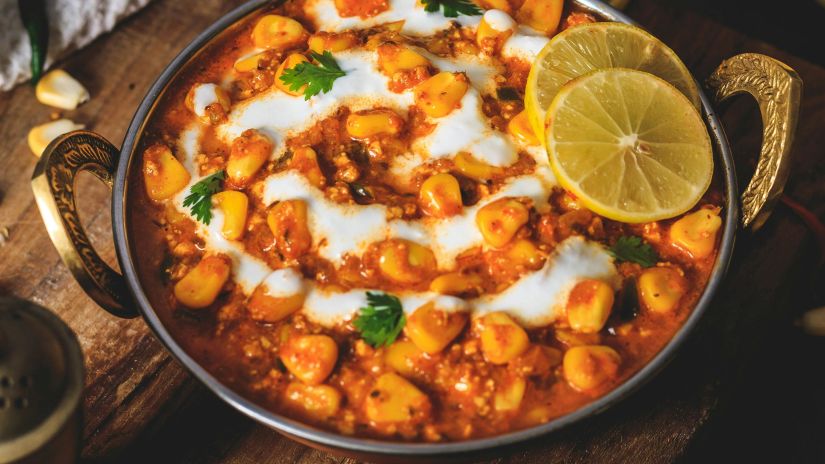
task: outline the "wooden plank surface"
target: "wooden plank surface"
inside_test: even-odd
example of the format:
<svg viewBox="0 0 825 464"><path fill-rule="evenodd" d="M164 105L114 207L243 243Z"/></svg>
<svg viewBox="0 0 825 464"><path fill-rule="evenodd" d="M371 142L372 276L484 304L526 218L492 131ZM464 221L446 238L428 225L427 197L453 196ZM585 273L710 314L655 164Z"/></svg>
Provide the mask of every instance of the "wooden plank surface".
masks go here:
<svg viewBox="0 0 825 464"><path fill-rule="evenodd" d="M755 234L740 233L728 278L699 330L676 360L647 386L610 411L554 436L538 440L495 462L623 462L654 463L751 455L755 458L773 456L769 440L785 440L781 456L794 460L825 459L825 446L816 437L825 432L825 401L820 394L825 385L805 367L821 363L822 340L803 339L791 323L802 309L825 303L825 276L815 263L816 253L809 232L795 216L781 206L763 230ZM0 213L0 230L8 227L9 237L0 247L0 292L33 300L56 311L76 331L86 356L87 386L85 395L84 462L272 463L281 462L352 462L298 445L240 415L212 395L170 357L140 319L125 321L109 316L88 299L60 261L44 230L28 184L35 162L26 145L25 135L31 126L47 121L53 111L36 103L31 87L23 86L0 96ZM65 62L65 67L87 85L93 97L89 103L66 115L119 144L142 95L169 60L199 31L233 6L233 2L214 0L159 0ZM627 13L672 46L698 76L707 76L725 57L747 51L771 54L796 68L805 82L805 94L788 193L821 215L825 214L825 70L691 14L663 8L653 0L633 0ZM87 175L78 182L80 207L89 235L103 257L115 266L109 211L109 192ZM733 104L724 115L725 125L742 173L749 172L759 145L761 126L755 105L743 100ZM801 423L771 423L774 417L800 418ZM722 442L730 446L716 454L708 454ZM771 401L764 401L775 389L786 388Z"/></svg>

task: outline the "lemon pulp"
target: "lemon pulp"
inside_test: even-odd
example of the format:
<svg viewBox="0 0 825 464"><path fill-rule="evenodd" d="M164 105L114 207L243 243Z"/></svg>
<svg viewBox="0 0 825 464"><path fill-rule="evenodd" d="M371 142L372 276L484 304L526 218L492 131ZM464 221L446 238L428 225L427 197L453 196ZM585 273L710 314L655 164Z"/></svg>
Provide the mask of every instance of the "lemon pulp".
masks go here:
<svg viewBox="0 0 825 464"><path fill-rule="evenodd" d="M673 217L685 212L697 203L709 186L713 172L712 147L704 122L691 101L672 85L649 73L621 68L611 68L592 72L567 83L557 93L546 114L545 127L546 146L552 167L561 185L575 195L591 210L605 217L619 221L633 223L649 222Z"/></svg>
<svg viewBox="0 0 825 464"><path fill-rule="evenodd" d="M609 22L600 22L572 27L555 36L539 53L531 68L526 87L525 104L532 127L540 137L544 134L545 112L562 86L573 79L598 69L619 67L644 71L655 75L672 84L688 98L695 108L700 109L699 93L695 82L687 68L672 50L656 38L637 27L621 23Z"/></svg>

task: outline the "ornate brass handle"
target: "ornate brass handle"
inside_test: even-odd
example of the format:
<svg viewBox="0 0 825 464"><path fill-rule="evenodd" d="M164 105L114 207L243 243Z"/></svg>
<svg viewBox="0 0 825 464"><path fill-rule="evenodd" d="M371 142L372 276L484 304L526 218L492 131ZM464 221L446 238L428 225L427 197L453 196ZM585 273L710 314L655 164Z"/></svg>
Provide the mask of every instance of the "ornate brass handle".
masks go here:
<svg viewBox="0 0 825 464"><path fill-rule="evenodd" d="M742 225L756 231L765 223L782 193L789 173L791 146L794 138L802 92L802 81L795 71L783 63L762 54L744 53L733 57L723 62L708 79L707 84L713 92L714 101L718 104L732 96L747 92L755 98L759 106L763 122L763 137L761 151L756 170L742 196Z"/></svg>
<svg viewBox="0 0 825 464"><path fill-rule="evenodd" d="M32 187L38 207L51 239L63 261L86 292L96 303L115 316L130 318L138 315L129 298L129 294L124 278L105 263L93 248L81 224L76 206L74 186L77 174L82 171L88 171L111 188L119 152L117 148L101 136L87 131L76 131L59 137L48 146L37 165L32 178Z"/></svg>

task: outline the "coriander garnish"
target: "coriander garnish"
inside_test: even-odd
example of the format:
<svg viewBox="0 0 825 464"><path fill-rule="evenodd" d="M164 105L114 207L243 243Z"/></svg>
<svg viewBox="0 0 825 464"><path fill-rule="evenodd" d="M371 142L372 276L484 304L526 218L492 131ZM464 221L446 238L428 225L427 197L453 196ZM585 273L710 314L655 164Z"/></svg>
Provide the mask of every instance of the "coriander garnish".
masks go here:
<svg viewBox="0 0 825 464"><path fill-rule="evenodd" d="M649 244L643 243L640 237L634 236L621 236L609 251L612 256L619 261L626 262L634 262L639 264L644 267L650 267L656 264L658 260L658 255Z"/></svg>
<svg viewBox="0 0 825 464"><path fill-rule="evenodd" d="M212 202L211 204L212 195L221 191L223 182L225 178L225 171L221 170L206 177L195 184L190 189L190 193L184 198L183 207L191 207L191 214L197 219L207 225L210 224L212 216Z"/></svg>
<svg viewBox="0 0 825 464"><path fill-rule="evenodd" d="M425 11L430 12L436 12L442 9L444 17L456 17L460 14L472 16L482 15L483 11L475 4L471 1L467 0L422 0L422 3L425 7Z"/></svg>
<svg viewBox="0 0 825 464"><path fill-rule="evenodd" d="M310 52L310 56L318 63L302 62L291 68L285 70L280 77L281 81L288 85L291 91L300 91L302 87L307 86L303 89L305 100L308 100L321 92L327 93L331 90L335 80L347 74L341 69L332 55L329 51L325 51L321 54L314 52Z"/></svg>
<svg viewBox="0 0 825 464"><path fill-rule="evenodd" d="M360 332L362 338L369 344L374 347L386 346L392 343L398 337L406 322L406 318L400 301L396 296L385 293L378 293L366 292L368 306L360 308L360 313L353 323L354 327Z"/></svg>

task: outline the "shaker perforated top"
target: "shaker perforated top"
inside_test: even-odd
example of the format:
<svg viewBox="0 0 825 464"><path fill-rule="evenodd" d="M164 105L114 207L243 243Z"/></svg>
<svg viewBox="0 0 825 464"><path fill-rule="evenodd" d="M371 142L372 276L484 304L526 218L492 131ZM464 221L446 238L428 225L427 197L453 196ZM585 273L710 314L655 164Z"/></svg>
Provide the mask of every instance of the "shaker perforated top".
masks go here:
<svg viewBox="0 0 825 464"><path fill-rule="evenodd" d="M62 448L57 462L73 462L77 446L77 431L78 409L82 391L84 374L82 354L76 337L62 321L46 309L29 302L7 297L0 297L0 463L16 462L38 456L48 449Z"/></svg>

